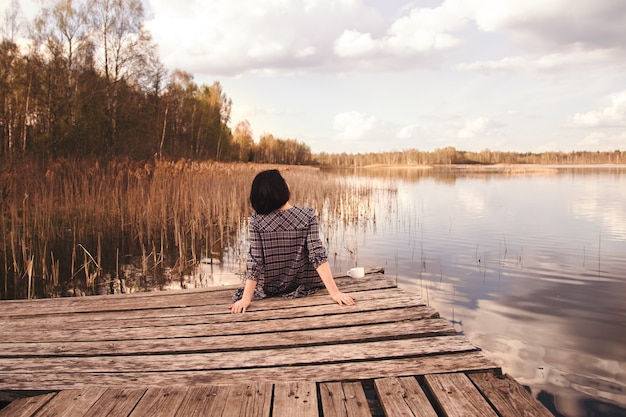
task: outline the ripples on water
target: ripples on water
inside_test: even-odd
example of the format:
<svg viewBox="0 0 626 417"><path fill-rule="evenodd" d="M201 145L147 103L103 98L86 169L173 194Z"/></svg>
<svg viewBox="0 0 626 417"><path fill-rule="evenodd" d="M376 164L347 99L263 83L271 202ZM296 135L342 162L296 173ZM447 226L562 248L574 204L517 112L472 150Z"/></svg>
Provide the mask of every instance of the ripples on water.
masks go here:
<svg viewBox="0 0 626 417"><path fill-rule="evenodd" d="M548 174L531 173L520 175L485 173L468 176L447 173L441 177L431 174L401 179L387 173L381 176L357 174L354 181L380 181L374 221L339 232L332 230L329 251L337 254L333 267L336 272L355 265L385 266L387 275L397 276L399 285L409 291L419 294L502 367L504 371L531 388L532 392L558 416L626 416L626 169L562 169ZM382 191L390 188L397 191L392 193Z"/></svg>

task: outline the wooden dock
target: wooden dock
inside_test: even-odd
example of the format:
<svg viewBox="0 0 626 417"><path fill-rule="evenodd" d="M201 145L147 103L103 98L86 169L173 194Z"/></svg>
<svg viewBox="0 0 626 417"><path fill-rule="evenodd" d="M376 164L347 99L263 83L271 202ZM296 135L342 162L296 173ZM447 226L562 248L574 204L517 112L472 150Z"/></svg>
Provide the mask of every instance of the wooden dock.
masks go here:
<svg viewBox="0 0 626 417"><path fill-rule="evenodd" d="M227 310L234 287L124 295L0 302L0 400L12 402L0 410L0 417L37 416L301 416L549 416L553 415L512 378L501 374L500 369L419 297L403 291L381 273L373 273L360 280L337 276L338 286L358 298L356 307L341 307L333 303L325 290L301 299L269 299L255 302L246 314L231 315Z"/></svg>

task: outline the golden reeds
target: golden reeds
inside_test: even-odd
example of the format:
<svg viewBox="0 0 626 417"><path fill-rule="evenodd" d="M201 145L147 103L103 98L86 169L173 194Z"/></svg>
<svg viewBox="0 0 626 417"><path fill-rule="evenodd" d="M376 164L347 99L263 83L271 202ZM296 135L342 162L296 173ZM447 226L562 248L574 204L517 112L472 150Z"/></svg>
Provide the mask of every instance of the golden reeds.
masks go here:
<svg viewBox="0 0 626 417"><path fill-rule="evenodd" d="M3 192L0 219L3 238L0 242L0 298L20 298L54 296L80 292L93 294L100 282L108 286L112 280L120 280L120 266L138 260L144 276L156 277L161 285L166 267L180 275L188 273L198 264L200 258L221 258L227 250L243 251L241 240L250 211L248 197L250 184L256 172L274 167L252 164L181 161L159 161L139 162L128 160L117 160L105 163L94 160L59 159L41 164L30 161L22 161L0 167L0 182ZM352 222L366 222L373 217L371 203L372 185L324 173L310 167L279 167L289 183L293 193L292 203L315 207L329 231Z"/></svg>

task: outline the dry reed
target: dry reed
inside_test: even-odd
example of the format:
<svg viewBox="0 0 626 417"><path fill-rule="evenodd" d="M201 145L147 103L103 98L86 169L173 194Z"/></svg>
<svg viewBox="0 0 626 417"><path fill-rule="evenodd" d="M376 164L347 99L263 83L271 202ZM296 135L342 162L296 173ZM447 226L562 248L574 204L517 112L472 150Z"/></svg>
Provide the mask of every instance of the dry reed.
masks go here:
<svg viewBox="0 0 626 417"><path fill-rule="evenodd" d="M71 294L95 294L97 286L113 286L113 281L120 279L121 264L136 263L141 265L143 275L156 277L161 286L166 280L165 272L170 270L179 276L188 273L204 258L221 258L228 249L244 250L240 244L250 210L248 200L250 183L257 172L273 167L267 165L182 161L156 161L142 162L119 160L103 163L93 160L61 159L40 164L30 161L4 165L0 169L0 183L2 187L2 205L0 209L0 220L3 238L0 242L0 298L22 298L55 296ZM338 230L340 225L369 221L373 217L371 203L372 186L353 182L309 167L279 167L287 179L293 192L292 203L313 206L330 230Z"/></svg>

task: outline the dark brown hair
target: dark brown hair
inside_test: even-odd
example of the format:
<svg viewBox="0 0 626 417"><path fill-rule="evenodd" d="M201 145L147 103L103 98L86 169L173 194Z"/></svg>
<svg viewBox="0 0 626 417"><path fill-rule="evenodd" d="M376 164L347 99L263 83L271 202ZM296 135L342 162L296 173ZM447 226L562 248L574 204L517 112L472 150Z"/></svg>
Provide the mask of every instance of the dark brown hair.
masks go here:
<svg viewBox="0 0 626 417"><path fill-rule="evenodd" d="M252 183L250 194L250 201L256 213L261 214L267 214L283 206L290 199L290 193L288 185L277 169L263 171L257 174Z"/></svg>

